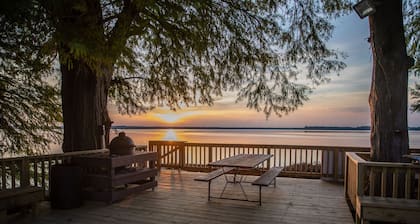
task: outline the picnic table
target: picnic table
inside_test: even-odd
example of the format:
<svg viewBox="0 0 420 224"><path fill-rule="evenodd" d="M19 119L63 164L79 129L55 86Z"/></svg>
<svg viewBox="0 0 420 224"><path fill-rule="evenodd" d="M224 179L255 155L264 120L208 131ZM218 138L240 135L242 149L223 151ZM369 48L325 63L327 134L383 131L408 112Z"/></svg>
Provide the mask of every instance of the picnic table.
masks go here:
<svg viewBox="0 0 420 224"><path fill-rule="evenodd" d="M200 181L205 181L209 183L208 190L208 200L213 197L210 195L211 181L216 178L223 175L225 178L225 184L223 189L219 197L216 198L223 199L237 200L246 201L250 201L242 185L244 181L244 177L242 174L239 179L237 177L240 170L254 169L257 168L266 161L270 159L273 155L263 154L241 154L222 159L221 160L209 163L208 165L212 167L220 167L219 169L214 171L203 177L196 178L195 180ZM261 171L262 175L256 180L251 184L260 186L259 202L261 206L261 186L268 186L273 180L275 181L276 176L281 172L281 168L274 167L264 173L261 166ZM244 199L233 198L225 197L223 196L226 189L229 184L238 184L242 192ZM229 180L226 174L233 174L233 180Z"/></svg>

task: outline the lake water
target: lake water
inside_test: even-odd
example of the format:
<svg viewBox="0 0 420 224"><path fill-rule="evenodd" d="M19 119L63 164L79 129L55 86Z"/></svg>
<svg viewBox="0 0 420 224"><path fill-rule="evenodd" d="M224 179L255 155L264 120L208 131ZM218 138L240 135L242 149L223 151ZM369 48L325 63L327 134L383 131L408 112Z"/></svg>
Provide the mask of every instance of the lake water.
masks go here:
<svg viewBox="0 0 420 224"><path fill-rule="evenodd" d="M370 147L370 131L366 131L362 130L358 131L326 131L282 129L123 129L119 129L112 132L111 139L116 136L117 132L122 131L126 132L127 136L131 137L136 145L147 145L149 140L171 140L184 141L198 143L216 143L251 144L271 144L294 145L340 146L345 146L366 147ZM420 131L409 131L410 148L420 148Z"/></svg>
<svg viewBox="0 0 420 224"><path fill-rule="evenodd" d="M284 145L304 145L327 146L341 146L370 147L370 131L366 130L345 130L341 131L333 130L322 130L284 129L113 129L111 133L111 139L118 135L118 132L124 131L126 135L132 138L136 145L147 145L149 141L154 140L183 141L194 143L219 143L242 144L261 144ZM409 131L410 148L420 148L420 131ZM60 144L53 144L50 149L46 154L62 152Z"/></svg>

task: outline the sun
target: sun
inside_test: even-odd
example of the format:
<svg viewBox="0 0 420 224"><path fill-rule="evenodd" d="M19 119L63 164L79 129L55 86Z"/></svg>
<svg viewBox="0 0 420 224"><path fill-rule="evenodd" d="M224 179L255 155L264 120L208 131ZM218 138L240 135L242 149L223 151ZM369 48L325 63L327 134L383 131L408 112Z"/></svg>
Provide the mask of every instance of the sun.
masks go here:
<svg viewBox="0 0 420 224"><path fill-rule="evenodd" d="M155 116L166 123L170 123L170 124L182 122L181 121L184 119L193 115L195 115L199 113L200 112L194 111L186 111L188 112L183 112L175 113L177 112L169 113L158 113L154 114Z"/></svg>

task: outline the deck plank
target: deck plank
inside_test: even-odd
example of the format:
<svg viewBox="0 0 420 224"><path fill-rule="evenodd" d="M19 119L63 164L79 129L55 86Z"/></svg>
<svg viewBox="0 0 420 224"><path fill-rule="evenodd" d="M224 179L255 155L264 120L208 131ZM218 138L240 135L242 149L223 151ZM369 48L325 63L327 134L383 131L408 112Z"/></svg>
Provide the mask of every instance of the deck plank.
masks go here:
<svg viewBox="0 0 420 224"><path fill-rule="evenodd" d="M213 199L208 203L207 198L207 184L192 180L203 174L173 170L162 170L158 179L159 184L155 191L146 191L117 203L109 205L98 202L87 202L80 208L69 210L49 210L49 203L43 203L39 216L34 218L26 217L13 220L13 223L94 223L102 224L115 223L148 223L152 224L163 223L289 223L353 223L353 219L343 196L343 186L324 182L320 180L307 179L277 178L277 188L270 187L264 188L263 194L264 204L258 207L258 203ZM250 184L244 184L245 191L251 199L258 199L258 187ZM223 188L224 178L216 178L212 185L212 194L217 195ZM224 196L237 197L242 196L236 186L229 186ZM247 181L253 181L257 177L247 177Z"/></svg>

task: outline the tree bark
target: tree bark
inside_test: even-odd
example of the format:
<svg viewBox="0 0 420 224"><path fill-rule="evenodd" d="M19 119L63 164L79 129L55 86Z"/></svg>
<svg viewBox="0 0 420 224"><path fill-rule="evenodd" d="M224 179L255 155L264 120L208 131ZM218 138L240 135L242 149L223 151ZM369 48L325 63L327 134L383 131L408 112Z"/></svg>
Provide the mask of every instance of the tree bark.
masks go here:
<svg viewBox="0 0 420 224"><path fill-rule="evenodd" d="M101 133L102 126L105 125L109 133L110 121L107 109L107 95L109 87L108 77L103 75L99 75L83 62L79 60L73 63L73 66L70 70L66 65L61 65L62 81L62 101L64 128L64 139L62 148L64 152L86 150L96 149L104 147L102 138L105 133Z"/></svg>
<svg viewBox="0 0 420 224"><path fill-rule="evenodd" d="M404 37L402 9L402 0L386 0L377 6L376 13L369 16L370 32L370 39L373 56L373 68L371 88L369 99L371 114L371 159L374 161L381 161L400 162L402 159L402 155L407 153L408 149L407 103L408 73L409 62L406 50L406 45Z"/></svg>

